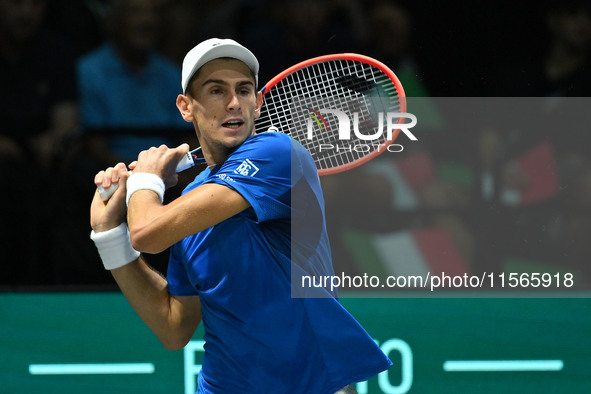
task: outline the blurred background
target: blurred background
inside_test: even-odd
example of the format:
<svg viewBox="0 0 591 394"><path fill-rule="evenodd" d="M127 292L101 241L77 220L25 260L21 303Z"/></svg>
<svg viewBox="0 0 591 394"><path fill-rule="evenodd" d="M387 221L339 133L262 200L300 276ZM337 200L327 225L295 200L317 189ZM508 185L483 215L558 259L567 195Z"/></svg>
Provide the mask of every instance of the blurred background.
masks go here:
<svg viewBox="0 0 591 394"><path fill-rule="evenodd" d="M479 2L298 0L283 1L251 0L190 1L186 0L0 0L0 174L5 184L1 205L0 246L2 253L1 287L11 289L39 286L114 286L110 275L103 270L89 236L88 209L94 190L94 173L119 161L131 162L139 151L158 144L197 143L192 126L182 122L174 103L180 89L180 65L185 52L202 40L211 37L234 38L253 50L262 64L260 80L265 81L296 62L318 55L341 52L356 52L372 56L389 65L400 78L412 106L419 112L420 147L405 146L405 151L341 176L323 178L336 267L350 273L383 272L388 260L368 268L366 250L355 245L392 244L399 255L412 243L423 242L431 252L443 251L451 267L477 273L491 267L495 269L556 272L568 266L580 275L579 286L586 281L591 248L586 235L590 233L591 167L587 144L585 98L590 92L591 7L587 1L540 2L532 3L484 0ZM469 111L483 122L467 126L453 110L480 103ZM157 269L166 272L167 252L148 258ZM178 187L166 195L171 200L198 169L183 173ZM373 192L359 194L351 185L364 185ZM512 107L514 119L497 113ZM355 217L361 205L367 206L362 219ZM530 113L520 120L517 107Z"/></svg>
<svg viewBox="0 0 591 394"><path fill-rule="evenodd" d="M193 392L202 352L201 327L185 351L165 352L123 298L89 238L89 205L95 190L93 178L97 172L120 161L131 162L139 151L161 143L198 145L192 127L182 121L174 104L180 88L180 70L183 54L199 42L210 37L233 38L250 48L261 62L260 81L266 81L289 66L316 55L355 51L381 60L398 75L409 99L409 111L418 116L417 143L403 142L404 152L384 155L352 171L322 178L335 270L350 275L386 275L544 273L560 279L519 300L496 282L490 289L414 298L412 293L385 293L366 288L343 289L341 300L396 364L391 370L355 387L361 393L544 393L586 393L591 391L588 369L591 340L590 268L591 254L591 165L589 128L591 81L591 2L580 0L523 2L499 0L464 1L312 0L0 0L0 178L3 182L0 209L0 391L10 393L57 392L113 393L146 392ZM39 372L49 363L149 362L147 375L53 375ZM553 369L533 372L526 361L525 373L446 371L446 360L547 360ZM182 173L177 187L167 191L166 200L174 199L201 168ZM167 251L145 257L158 271L166 273ZM574 274L572 283L564 283L565 274Z"/></svg>

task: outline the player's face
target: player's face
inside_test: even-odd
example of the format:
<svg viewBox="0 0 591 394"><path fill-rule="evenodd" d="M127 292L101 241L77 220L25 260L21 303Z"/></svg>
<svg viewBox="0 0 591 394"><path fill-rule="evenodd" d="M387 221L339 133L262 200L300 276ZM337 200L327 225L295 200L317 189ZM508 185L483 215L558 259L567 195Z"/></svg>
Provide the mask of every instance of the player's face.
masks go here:
<svg viewBox="0 0 591 394"><path fill-rule="evenodd" d="M256 90L255 81L248 67L240 61L231 59L216 59L207 63L201 68L197 77L192 83L191 111L199 140L203 148L215 155L215 151L230 152L241 144L250 136L254 134L254 121L260 114L260 109L262 102L262 97Z"/></svg>

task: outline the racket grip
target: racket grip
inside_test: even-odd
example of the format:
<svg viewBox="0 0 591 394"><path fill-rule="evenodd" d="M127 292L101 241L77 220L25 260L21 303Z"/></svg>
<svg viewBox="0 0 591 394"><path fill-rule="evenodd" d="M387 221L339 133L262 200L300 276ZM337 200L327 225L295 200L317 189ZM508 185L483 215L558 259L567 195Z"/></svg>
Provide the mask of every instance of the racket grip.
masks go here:
<svg viewBox="0 0 591 394"><path fill-rule="evenodd" d="M195 151L188 151L179 162L177 165L176 172L179 173L185 170L194 166L195 164L192 154Z"/></svg>
<svg viewBox="0 0 591 394"><path fill-rule="evenodd" d="M105 189L102 185L98 185L97 188L100 196L103 201L107 201L114 193L118 188L118 183L113 183L110 187Z"/></svg>
<svg viewBox="0 0 591 394"><path fill-rule="evenodd" d="M177 165L176 170L177 173L181 172L185 170L194 166L195 164L192 154L198 150L194 150L186 153ZM113 183L110 187L106 189L100 185L97 186L98 191L100 196L103 201L107 201L113 194L118 188L118 183Z"/></svg>

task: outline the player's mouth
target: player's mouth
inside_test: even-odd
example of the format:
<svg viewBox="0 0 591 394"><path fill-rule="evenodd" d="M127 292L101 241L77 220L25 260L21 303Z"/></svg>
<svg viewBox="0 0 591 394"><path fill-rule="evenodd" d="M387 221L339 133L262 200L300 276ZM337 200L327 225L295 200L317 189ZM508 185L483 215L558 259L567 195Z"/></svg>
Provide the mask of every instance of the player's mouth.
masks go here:
<svg viewBox="0 0 591 394"><path fill-rule="evenodd" d="M234 119L223 123L222 124L223 127L231 129L237 129L240 127L244 124L244 121L238 119Z"/></svg>

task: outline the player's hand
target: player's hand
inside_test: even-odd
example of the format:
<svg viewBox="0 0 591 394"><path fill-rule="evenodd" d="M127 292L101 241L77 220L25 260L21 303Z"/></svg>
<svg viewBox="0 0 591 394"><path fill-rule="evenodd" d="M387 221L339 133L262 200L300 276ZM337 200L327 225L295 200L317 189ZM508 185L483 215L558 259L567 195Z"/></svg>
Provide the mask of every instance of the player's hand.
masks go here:
<svg viewBox="0 0 591 394"><path fill-rule="evenodd" d="M118 188L108 201L102 200L97 189L91 204L90 221L92 229L96 232L106 231L116 227L126 220L126 184L129 173L127 168L124 163L118 163L115 167L111 167L96 174L94 181L97 186L102 185L106 190L113 184L119 184Z"/></svg>
<svg viewBox="0 0 591 394"><path fill-rule="evenodd" d="M176 172L176 168L178 163L189 150L189 145L185 143L176 148L168 148L165 144L157 148L153 147L148 150L143 151L138 155L138 160L130 164L130 168L136 173L143 172L157 174L163 181L167 189L177 184L178 180L178 176Z"/></svg>

